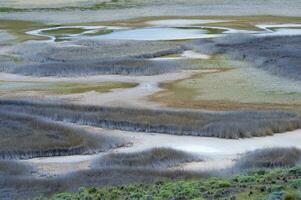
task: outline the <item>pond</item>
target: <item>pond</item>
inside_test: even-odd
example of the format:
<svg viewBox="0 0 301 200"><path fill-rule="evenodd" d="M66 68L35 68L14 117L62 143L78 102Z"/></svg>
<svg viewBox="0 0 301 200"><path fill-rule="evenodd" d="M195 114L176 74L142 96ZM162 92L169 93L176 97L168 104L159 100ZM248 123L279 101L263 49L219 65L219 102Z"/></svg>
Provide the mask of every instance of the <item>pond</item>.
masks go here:
<svg viewBox="0 0 301 200"><path fill-rule="evenodd" d="M209 34L207 30L203 29L191 29L169 28L138 28L140 29L135 29L123 30L117 31L110 34L103 35L91 37L91 38L96 39L106 39L127 40L146 40L150 41L169 40L175 40L194 39L203 38L214 37L217 35L213 34Z"/></svg>
<svg viewBox="0 0 301 200"><path fill-rule="evenodd" d="M48 41L55 42L79 39L111 40L133 40L156 41L164 41L181 40L194 39L218 37L226 34L241 33L245 33L260 36L298 35L301 35L301 24L284 24L262 25L255 25L262 30L257 31L253 31L223 27L217 27L206 25L208 23L217 22L217 20L186 20L167 20L151 21L147 23L149 27L134 28L103 26L59 26L29 31L27 34L38 36L45 36L49 38Z"/></svg>

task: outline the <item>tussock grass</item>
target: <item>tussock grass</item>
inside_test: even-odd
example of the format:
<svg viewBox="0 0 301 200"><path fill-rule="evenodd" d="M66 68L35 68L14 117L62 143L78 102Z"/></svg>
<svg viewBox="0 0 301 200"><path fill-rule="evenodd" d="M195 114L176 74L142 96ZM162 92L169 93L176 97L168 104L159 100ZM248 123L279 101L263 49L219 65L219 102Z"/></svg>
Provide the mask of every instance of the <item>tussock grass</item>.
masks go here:
<svg viewBox="0 0 301 200"><path fill-rule="evenodd" d="M111 107L85 106L77 105L55 104L47 104L22 101L2 100L0 104L1 111L11 111L57 121L64 121L78 124L95 126L104 128L124 130L128 131L147 132L152 132L177 135L187 135L226 138L232 139L271 135L275 133L280 133L297 129L301 127L300 115L291 112L271 111L247 110L220 112L216 113L196 111L197 112L183 111L164 111L143 109L139 109Z"/></svg>
<svg viewBox="0 0 301 200"><path fill-rule="evenodd" d="M253 37L248 35L240 34L235 34L230 36L216 39L214 40L203 40L195 43L199 44L199 48L194 45L194 47L203 52L212 53L224 53L229 54L232 58L247 61L253 63L255 67L262 69L274 75L281 76L290 79L297 80L301 80L300 72L301 58L300 48L301 40L301 36L285 36L263 37Z"/></svg>
<svg viewBox="0 0 301 200"><path fill-rule="evenodd" d="M301 150L300 150L296 148L269 148L265 149L261 149L246 153L247 154L243 155L241 159L237 161L236 167L240 169L264 168L290 167L294 166L300 163L301 163Z"/></svg>
<svg viewBox="0 0 301 200"><path fill-rule="evenodd" d="M21 65L23 64L4 65L0 66L0 71L9 73L13 73L25 75L38 76L79 76L84 75L107 74L130 75L153 75L165 73L169 72L174 71L181 68L180 62L174 61L155 61L139 59L131 58L127 58L125 59L116 59L107 61L91 62L69 62L65 63L59 62L54 62L42 64L32 64Z"/></svg>
<svg viewBox="0 0 301 200"><path fill-rule="evenodd" d="M175 44L163 44L159 42L152 42L148 43L144 42L130 42L106 41L102 43L95 41L88 41L87 40L75 42L76 46L71 46L61 47L49 44L43 44L39 45L32 43L21 44L15 49L12 52L18 55L22 62L17 63L13 62L8 62L0 64L0 71L25 75L44 76L78 76L85 75L108 74L117 74L126 75L130 74L137 75L152 75L170 72L189 67L180 61L173 61L169 60L163 61L156 61L148 60L148 58L158 57L182 52L185 48Z"/></svg>
<svg viewBox="0 0 301 200"><path fill-rule="evenodd" d="M1 138L0 145L0 159L26 159L36 157L56 156L82 154L89 154L108 150L115 147L122 146L125 142L118 138L101 135L92 134L81 129L77 129L50 121L41 119L24 114L9 112L1 112L0 119L0 134Z"/></svg>
<svg viewBox="0 0 301 200"><path fill-rule="evenodd" d="M151 41L131 41L109 40L100 41L98 40L78 40L70 42L66 42L66 44L71 44L71 46L67 45L63 46L57 44L49 43L41 43L37 44L32 42L22 43L12 50L12 53L20 55L26 64L33 63L50 63L63 62L61 63L70 62L90 62L109 61L127 58L150 58L154 55L159 54L172 54L179 51L184 50L184 47L178 43L165 42Z"/></svg>
<svg viewBox="0 0 301 200"><path fill-rule="evenodd" d="M121 167L128 168L126 167L135 168L151 168L158 169L172 167L184 163L198 160L202 160L195 155L187 153L182 151L169 148L154 148L140 152L124 153L111 153L103 156L94 162L93 166L96 168L115 167Z"/></svg>

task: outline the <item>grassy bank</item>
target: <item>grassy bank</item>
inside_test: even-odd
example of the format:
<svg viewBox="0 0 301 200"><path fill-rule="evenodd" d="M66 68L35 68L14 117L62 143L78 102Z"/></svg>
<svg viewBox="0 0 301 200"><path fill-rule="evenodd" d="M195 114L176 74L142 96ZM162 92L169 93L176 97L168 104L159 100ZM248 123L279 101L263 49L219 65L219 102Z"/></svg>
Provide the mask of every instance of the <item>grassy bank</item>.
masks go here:
<svg viewBox="0 0 301 200"><path fill-rule="evenodd" d="M301 186L301 168L299 165L298 167L282 169L266 170L254 170L243 175L238 175L228 178L217 178L213 177L208 179L204 179L198 180L194 179L170 181L171 180L164 180L149 184L133 184L115 187L95 188L90 188L82 189L76 193L63 193L57 194L48 199L54 200L61 199L106 199L110 200L119 199L149 199L164 200L173 199L177 200L192 199L196 200L207 199L231 199L244 200L267 199L273 199L298 200L301 198L300 194Z"/></svg>

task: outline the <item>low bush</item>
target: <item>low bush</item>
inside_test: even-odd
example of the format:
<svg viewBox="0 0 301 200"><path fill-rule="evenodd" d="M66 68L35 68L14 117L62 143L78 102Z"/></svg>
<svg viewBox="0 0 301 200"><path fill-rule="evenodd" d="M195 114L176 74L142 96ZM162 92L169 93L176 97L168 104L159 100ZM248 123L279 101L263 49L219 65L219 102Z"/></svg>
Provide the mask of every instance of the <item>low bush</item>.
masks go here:
<svg viewBox="0 0 301 200"><path fill-rule="evenodd" d="M300 200L300 192L297 190L287 185L287 182L298 177L289 174L290 169L281 169L281 171L265 171L265 173L261 175L257 174L255 179L247 179L250 181L242 183L235 181L235 178L208 178L194 177L193 179L186 177L186 179L176 179L172 180L166 179L157 180L150 183L135 183L124 185L100 187L93 187L81 188L77 193L62 193L54 195L48 199L56 200L59 199L100 199L155 199L159 200L174 199L236 199L240 200L253 199L287 199ZM265 179L266 175L271 176L271 179L265 183L258 183L256 179ZM243 179L248 180L242 177L249 175L238 175L239 179ZM272 187L272 185L277 185L277 187ZM300 172L300 167L297 168Z"/></svg>

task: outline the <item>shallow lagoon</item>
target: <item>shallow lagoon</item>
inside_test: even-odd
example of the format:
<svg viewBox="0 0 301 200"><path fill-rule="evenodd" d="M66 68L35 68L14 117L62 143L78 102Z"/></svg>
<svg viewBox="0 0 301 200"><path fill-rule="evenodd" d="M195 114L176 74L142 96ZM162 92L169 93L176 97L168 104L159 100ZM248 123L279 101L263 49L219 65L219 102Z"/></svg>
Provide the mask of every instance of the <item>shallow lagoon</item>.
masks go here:
<svg viewBox="0 0 301 200"><path fill-rule="evenodd" d="M91 37L94 39L107 39L128 40L146 40L150 41L167 40L174 40L193 39L204 38L213 37L216 35L210 34L205 30L201 29L190 29L168 28L139 28L141 29L136 29L122 30L114 32L110 34Z"/></svg>
<svg viewBox="0 0 301 200"><path fill-rule="evenodd" d="M218 37L226 34L241 33L246 33L261 36L297 35L301 35L301 24L285 24L263 25L256 25L262 31L252 31L222 27L206 26L206 22L212 22L212 20L167 20L150 22L154 26L139 28L128 28L104 26L70 26L54 27L29 31L26 34L38 36L47 36L50 42L69 40L80 39L112 40L132 40L155 41L180 40L207 38ZM73 28L81 29L81 33L69 33ZM61 33L58 35L50 34L52 30ZM203 24L205 25L198 25L190 26L196 23ZM167 25L170 21L171 25ZM63 33L65 29L67 33Z"/></svg>

